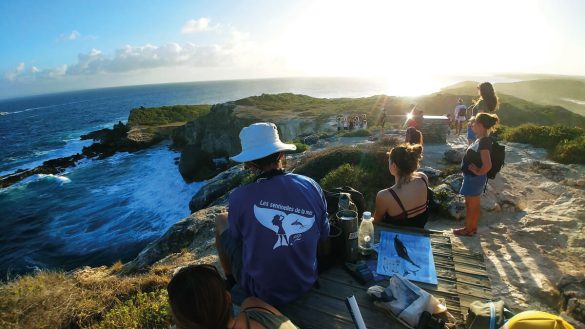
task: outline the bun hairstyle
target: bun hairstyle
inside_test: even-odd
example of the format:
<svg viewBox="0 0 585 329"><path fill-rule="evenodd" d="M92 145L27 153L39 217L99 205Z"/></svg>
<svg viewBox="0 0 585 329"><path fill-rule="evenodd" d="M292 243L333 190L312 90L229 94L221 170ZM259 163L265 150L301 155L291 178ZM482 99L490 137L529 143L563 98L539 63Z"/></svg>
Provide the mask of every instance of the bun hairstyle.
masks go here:
<svg viewBox="0 0 585 329"><path fill-rule="evenodd" d="M179 270L172 278L167 287L168 295L172 313L177 329L206 328L226 328L233 312L232 307L232 301L230 296L227 292L224 281L214 266L208 265L190 265Z"/></svg>
<svg viewBox="0 0 585 329"><path fill-rule="evenodd" d="M404 184L408 182L412 179L412 175L419 167L419 163L422 158L422 152L423 148L420 144L416 144L412 145L408 144L402 144L390 150L390 159L391 163L395 163L397 167L399 178L397 182L397 187L400 187Z"/></svg>
<svg viewBox="0 0 585 329"><path fill-rule="evenodd" d="M482 82L478 87L481 98L482 99L483 99L487 107L488 112L493 112L497 111L498 107L499 101L495 93L495 91L493 85L489 82Z"/></svg>
<svg viewBox="0 0 585 329"><path fill-rule="evenodd" d="M488 130L492 129L499 121L499 117L495 114L483 113L479 113L475 118L475 122L480 124L485 128Z"/></svg>

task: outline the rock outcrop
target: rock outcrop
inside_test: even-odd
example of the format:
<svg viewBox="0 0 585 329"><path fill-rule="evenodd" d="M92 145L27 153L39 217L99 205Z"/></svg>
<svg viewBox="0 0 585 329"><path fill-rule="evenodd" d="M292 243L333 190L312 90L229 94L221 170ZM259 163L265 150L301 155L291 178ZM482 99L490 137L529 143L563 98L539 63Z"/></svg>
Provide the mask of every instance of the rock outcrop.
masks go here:
<svg viewBox="0 0 585 329"><path fill-rule="evenodd" d="M240 105L235 102L229 102L213 105L209 113L176 129L172 136L174 144L184 146L179 167L182 176L188 181L208 179L218 173L212 161L213 158L238 154L241 150L239 135L241 129L255 122L272 122L276 124L282 141L290 141L301 135L310 135L319 132L334 131L329 118L325 118L315 115L304 115L299 112L259 108L254 106Z"/></svg>
<svg viewBox="0 0 585 329"><path fill-rule="evenodd" d="M67 168L75 166L76 162L84 158L84 156L78 153L74 155L50 160L43 162L43 164L35 168L27 170L18 170L12 174L0 177L0 188L4 188L33 175L40 174L48 174L56 175L62 173Z"/></svg>
<svg viewBox="0 0 585 329"><path fill-rule="evenodd" d="M125 264L121 270L121 273L128 274L143 270L149 266L171 254L180 252L185 249L195 254L214 247L215 235L215 218L217 214L226 211L225 205L218 205L209 208L203 209L178 222L168 229L164 235L152 242L142 250L135 259Z"/></svg>
<svg viewBox="0 0 585 329"><path fill-rule="evenodd" d="M249 171L244 169L244 165L238 165L222 172L210 180L194 195L189 204L190 212L195 212L209 205L228 192L232 189L240 185L245 176L249 174Z"/></svg>
<svg viewBox="0 0 585 329"><path fill-rule="evenodd" d="M88 139L92 139L97 142L89 146L83 148L82 154L89 158L97 157L101 159L108 157L118 152L134 152L146 148L161 142L165 136L154 133L143 134L142 129L131 131L127 125L120 122L114 126L113 129L103 129L81 136L81 140Z"/></svg>

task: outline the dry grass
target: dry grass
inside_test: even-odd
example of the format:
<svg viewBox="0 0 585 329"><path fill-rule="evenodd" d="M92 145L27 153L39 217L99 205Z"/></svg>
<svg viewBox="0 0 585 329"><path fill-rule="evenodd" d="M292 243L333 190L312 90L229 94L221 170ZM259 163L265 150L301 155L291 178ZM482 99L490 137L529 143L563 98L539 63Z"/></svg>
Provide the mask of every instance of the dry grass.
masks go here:
<svg viewBox="0 0 585 329"><path fill-rule="evenodd" d="M170 276L176 265L171 264L154 266L149 272L133 276L117 276L117 271L122 267L119 262L110 267L84 268L70 274L44 271L31 275L25 275L0 285L0 328L79 328L99 325L100 320L112 318L111 311L122 308L130 317L138 313L135 308L140 308L140 312L150 312L139 302L146 300L150 301L154 298L165 298L162 292L168 283ZM167 300L163 300L155 307L164 308ZM165 317L164 310L156 309L155 313ZM142 316L148 319L152 315Z"/></svg>

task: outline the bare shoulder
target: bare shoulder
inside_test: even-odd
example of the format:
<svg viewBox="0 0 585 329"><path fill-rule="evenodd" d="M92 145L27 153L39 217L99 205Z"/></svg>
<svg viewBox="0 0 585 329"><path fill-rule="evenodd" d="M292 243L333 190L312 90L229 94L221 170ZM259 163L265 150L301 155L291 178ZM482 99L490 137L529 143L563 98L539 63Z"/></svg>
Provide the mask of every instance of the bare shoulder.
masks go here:
<svg viewBox="0 0 585 329"><path fill-rule="evenodd" d="M429 181L427 175L423 172L416 172L416 176L424 180L427 184L428 186Z"/></svg>

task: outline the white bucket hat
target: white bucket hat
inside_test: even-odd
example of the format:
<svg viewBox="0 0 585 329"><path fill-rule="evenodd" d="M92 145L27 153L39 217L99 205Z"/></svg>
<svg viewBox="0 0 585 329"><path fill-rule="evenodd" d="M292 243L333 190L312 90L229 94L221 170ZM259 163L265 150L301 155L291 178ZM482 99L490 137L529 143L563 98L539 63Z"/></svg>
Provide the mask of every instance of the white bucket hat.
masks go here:
<svg viewBox="0 0 585 329"><path fill-rule="evenodd" d="M242 129L239 135L242 150L240 154L230 157L231 160L238 162L244 162L256 160L281 151L296 150L296 145L281 143L276 125L272 123L256 123Z"/></svg>

